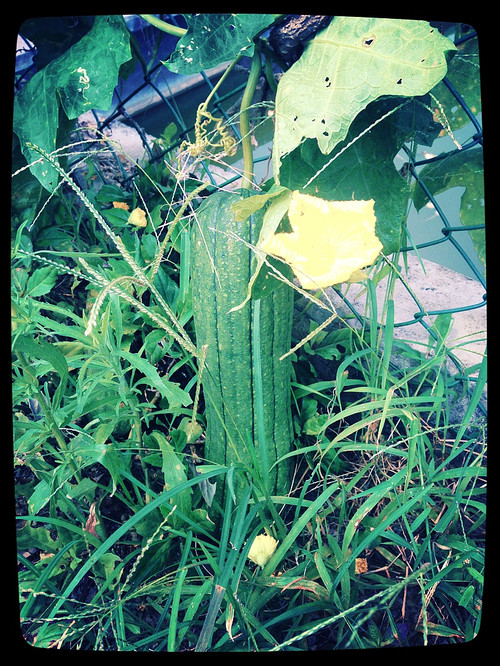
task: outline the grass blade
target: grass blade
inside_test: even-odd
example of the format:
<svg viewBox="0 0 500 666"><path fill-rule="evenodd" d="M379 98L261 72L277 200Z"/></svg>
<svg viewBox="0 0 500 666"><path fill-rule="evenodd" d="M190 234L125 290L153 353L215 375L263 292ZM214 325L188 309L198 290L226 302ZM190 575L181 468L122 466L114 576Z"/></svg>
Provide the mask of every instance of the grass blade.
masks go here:
<svg viewBox="0 0 500 666"><path fill-rule="evenodd" d="M192 538L192 533L188 532L179 566L178 572L174 586L174 594L172 602L167 644L167 651L172 652L176 651L177 625L177 620L180 602L181 592L182 592L184 580L188 571L186 567L187 558L190 551Z"/></svg>
<svg viewBox="0 0 500 666"><path fill-rule="evenodd" d="M326 488L310 505L301 516L297 518L288 534L283 541L278 547L264 568L261 575L266 578L273 573L306 524L316 515L318 511L323 505L339 487L339 483L335 482Z"/></svg>
<svg viewBox="0 0 500 666"><path fill-rule="evenodd" d="M272 648L270 651L277 651L307 637L328 626L344 618L350 614L368 605L373 605L376 601L378 606L388 602L392 598L396 596L405 587L411 583L427 569L429 565L424 565L421 569L415 572L401 581L388 588L383 590L342 612L319 623L318 624Z"/></svg>
<svg viewBox="0 0 500 666"><path fill-rule="evenodd" d="M54 618L59 610L66 600L86 574L99 559L129 530L137 523L158 507L167 502L178 493L200 482L205 479L211 478L225 471L225 468L219 468L201 474L170 490L163 493L146 505L125 522L96 549L89 557L80 568L62 593L59 599L52 609L46 620ZM41 636L45 628L51 626L48 620L45 626L39 631L39 636Z"/></svg>

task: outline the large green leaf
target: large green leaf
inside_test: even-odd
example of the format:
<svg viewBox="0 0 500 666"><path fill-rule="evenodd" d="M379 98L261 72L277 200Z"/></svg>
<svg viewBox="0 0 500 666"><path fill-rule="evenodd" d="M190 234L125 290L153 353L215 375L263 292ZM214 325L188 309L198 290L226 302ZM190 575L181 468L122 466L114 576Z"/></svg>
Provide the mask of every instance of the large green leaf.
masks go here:
<svg viewBox="0 0 500 666"><path fill-rule="evenodd" d="M110 474L112 481L112 493L113 495L121 479L121 472L123 464L122 456L113 442L110 438L113 428L113 423L101 423L97 428L91 437L85 433L80 433L73 438L70 443L70 449L72 453L77 459L81 459L84 467L97 462L107 469Z"/></svg>
<svg viewBox="0 0 500 666"><path fill-rule="evenodd" d="M215 66L223 62L233 59L241 52L250 57L253 53L253 37L273 22L274 18L272 14L197 14L185 16L188 28L186 33L178 42L175 50L168 60L164 62L165 66L173 72L184 74L192 74Z"/></svg>
<svg viewBox="0 0 500 666"><path fill-rule="evenodd" d="M22 36L34 44L36 48L36 63L39 70L60 56L84 36L91 29L95 19L93 15L85 16L34 16L23 21L19 31Z"/></svg>
<svg viewBox="0 0 500 666"><path fill-rule="evenodd" d="M60 377L61 381L65 381L68 375L68 365L65 357L57 347L42 338L34 339L28 336L19 335L15 340L14 345L14 350L27 354L32 360L43 360L49 363L54 369Z"/></svg>
<svg viewBox="0 0 500 666"><path fill-rule="evenodd" d="M30 142L50 153L56 148L57 135L61 124L59 113L60 106L68 119L73 120L88 110L95 109L107 110L111 106L113 91L117 84L120 65L130 59L129 34L121 15L97 16L91 30L67 51L36 74L17 95L14 101L13 128L18 137L23 154L29 163L39 159L39 153L27 147L26 142ZM45 188L52 192L57 183L57 173L42 161L32 165L31 170Z"/></svg>
<svg viewBox="0 0 500 666"><path fill-rule="evenodd" d="M455 187L464 187L465 189L461 197L460 210L460 222L465 226L485 224L484 199L484 178L483 151L482 147L454 152L442 159L429 163L419 173L419 177L424 183L430 194L435 195ZM485 266L486 261L485 232L484 228L468 231L481 261ZM418 211L427 203L428 198L423 189L415 184L413 199L415 207Z"/></svg>
<svg viewBox="0 0 500 666"><path fill-rule="evenodd" d="M428 117L430 113L417 102L411 101L388 117L387 112L399 103L394 100L381 100L373 103L359 115L353 123L344 142L340 144L331 156L322 155L315 140L309 139L283 159L280 181L283 186L329 200L364 200L375 199L376 233L382 243L386 255L400 248L400 236L401 224L405 214L410 190L405 181L394 166L394 158L403 143L416 134L426 137L430 132ZM382 116L387 116L371 128L370 132L362 133Z"/></svg>
<svg viewBox="0 0 500 666"><path fill-rule="evenodd" d="M354 118L371 102L382 96L423 96L442 79L447 69L446 53L456 49L452 43L424 21L368 18L336 17L325 30L321 31L308 45L300 59L284 74L279 83L276 99L276 125L273 153L275 177L278 176L282 158L296 148L306 138L315 138L322 153L328 154L344 139Z"/></svg>

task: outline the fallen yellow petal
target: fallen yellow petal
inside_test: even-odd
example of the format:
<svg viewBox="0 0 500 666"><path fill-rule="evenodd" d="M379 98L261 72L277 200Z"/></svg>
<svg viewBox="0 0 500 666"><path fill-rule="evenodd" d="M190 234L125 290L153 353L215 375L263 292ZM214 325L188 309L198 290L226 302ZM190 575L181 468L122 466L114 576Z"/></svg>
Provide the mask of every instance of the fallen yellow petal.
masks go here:
<svg viewBox="0 0 500 666"><path fill-rule="evenodd" d="M356 558L355 561L355 574L362 574L367 572L368 570L367 558Z"/></svg>
<svg viewBox="0 0 500 666"><path fill-rule="evenodd" d="M275 551L278 543L274 538L266 534L262 534L255 537L247 557L254 563L262 567L267 563Z"/></svg>
<svg viewBox="0 0 500 666"><path fill-rule="evenodd" d="M130 214L128 219L128 223L140 227L147 227L147 221L145 212L139 208L135 208Z"/></svg>
<svg viewBox="0 0 500 666"><path fill-rule="evenodd" d="M126 202L114 201L112 203L114 208L129 210L129 206Z"/></svg>
<svg viewBox="0 0 500 666"><path fill-rule="evenodd" d="M322 288L347 281L352 277L359 280L359 270L373 263L382 249L382 245L375 233L376 218L374 212L374 200L344 201L327 201L320 198L293 191L288 212L292 233L279 233L265 239L261 246L264 251L284 259L291 267L304 289Z"/></svg>

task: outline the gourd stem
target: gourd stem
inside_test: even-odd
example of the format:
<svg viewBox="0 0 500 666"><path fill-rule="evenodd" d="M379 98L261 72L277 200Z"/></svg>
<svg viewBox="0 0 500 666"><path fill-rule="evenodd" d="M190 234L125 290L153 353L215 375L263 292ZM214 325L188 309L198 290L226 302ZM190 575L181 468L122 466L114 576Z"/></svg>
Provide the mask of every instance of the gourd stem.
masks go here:
<svg viewBox="0 0 500 666"><path fill-rule="evenodd" d="M183 28L168 23L151 14L140 14L139 16L155 27L165 32L174 36L181 37L187 32L187 28Z"/></svg>
<svg viewBox="0 0 500 666"><path fill-rule="evenodd" d="M261 72L261 54L259 46L255 44L249 75L240 106L240 131L242 139L243 159L243 174L241 188L251 189L253 182L253 151L250 132L249 110Z"/></svg>

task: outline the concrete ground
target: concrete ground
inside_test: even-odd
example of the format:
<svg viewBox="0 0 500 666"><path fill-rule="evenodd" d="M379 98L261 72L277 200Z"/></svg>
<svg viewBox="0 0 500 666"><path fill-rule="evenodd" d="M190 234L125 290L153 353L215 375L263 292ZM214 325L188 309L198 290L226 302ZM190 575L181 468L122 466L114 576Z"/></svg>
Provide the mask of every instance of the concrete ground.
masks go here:
<svg viewBox="0 0 500 666"><path fill-rule="evenodd" d="M406 258L407 268L402 268L400 278L396 281L393 297L395 305L395 324L415 321L409 325L395 328L395 337L413 343L416 348L425 351L421 343L427 343L429 335L426 329L414 316L422 309L426 312L438 312L443 310L465 308L472 305L483 304L484 289L479 282L438 264L427 260L422 260L409 253ZM487 320L486 303L477 308L452 313L452 325L447 342L448 347L467 368L480 363L486 348L486 330ZM360 313L364 313L366 308L366 290L361 282L342 290ZM379 314L386 297L387 278L379 283L376 290ZM349 309L332 289L328 291L340 315L347 314ZM429 325L436 319L435 315L429 315L424 319Z"/></svg>

